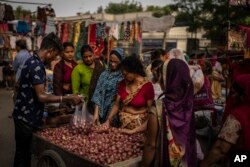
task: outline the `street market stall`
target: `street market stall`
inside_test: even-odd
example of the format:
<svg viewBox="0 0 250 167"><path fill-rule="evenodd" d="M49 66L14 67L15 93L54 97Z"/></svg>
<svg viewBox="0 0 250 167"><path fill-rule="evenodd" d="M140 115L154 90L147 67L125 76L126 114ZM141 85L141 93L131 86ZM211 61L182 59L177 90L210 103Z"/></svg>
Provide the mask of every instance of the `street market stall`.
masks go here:
<svg viewBox="0 0 250 167"><path fill-rule="evenodd" d="M33 140L32 151L38 158L37 167L43 167L50 166L61 167L72 166L76 167L85 166L111 166L115 167L117 166L122 167L135 166L141 160L142 150L144 143L145 137L143 133L138 133L129 135L121 133L119 129L112 127L108 128L102 125L94 125L90 114L87 112L86 107L83 102L83 105L73 107L68 104L50 105L52 104L46 105L45 109L47 114L44 118L42 128L33 135Z"/></svg>
<svg viewBox="0 0 250 167"><path fill-rule="evenodd" d="M144 138L145 137L141 134L128 135L119 133L116 128L111 128L105 132L99 133L95 131L88 133L84 133L78 129L74 129L68 124L55 128L49 128L39 131L33 135L33 147L32 152L39 157L36 167L40 167L53 166L58 167L62 167L71 166L78 167L82 166L89 167L109 166L114 167L129 167L136 166L141 159L142 149Z"/></svg>

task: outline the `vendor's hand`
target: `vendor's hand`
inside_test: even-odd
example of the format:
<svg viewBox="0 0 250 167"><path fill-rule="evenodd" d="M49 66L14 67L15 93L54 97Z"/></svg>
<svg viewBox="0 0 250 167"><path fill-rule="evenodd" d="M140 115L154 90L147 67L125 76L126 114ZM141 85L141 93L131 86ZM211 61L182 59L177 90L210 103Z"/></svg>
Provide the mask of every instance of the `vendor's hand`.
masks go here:
<svg viewBox="0 0 250 167"><path fill-rule="evenodd" d="M71 100L70 99L71 103L73 103L75 105L79 105L77 104L83 103L82 97L81 97L78 95L71 95L69 96Z"/></svg>
<svg viewBox="0 0 250 167"><path fill-rule="evenodd" d="M135 132L133 128L133 130L127 129L120 129L121 134L122 133L129 134L134 134Z"/></svg>

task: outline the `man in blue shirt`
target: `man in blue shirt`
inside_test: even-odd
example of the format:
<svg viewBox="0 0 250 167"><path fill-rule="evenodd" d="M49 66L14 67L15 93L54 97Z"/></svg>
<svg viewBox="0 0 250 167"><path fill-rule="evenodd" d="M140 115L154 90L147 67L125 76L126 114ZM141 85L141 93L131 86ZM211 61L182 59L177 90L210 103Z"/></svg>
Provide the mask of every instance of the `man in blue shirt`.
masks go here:
<svg viewBox="0 0 250 167"><path fill-rule="evenodd" d="M16 80L17 82L19 78L21 73L22 67L26 61L31 55L27 49L27 45L25 40L21 39L16 41L16 49L18 53L17 54L13 62L13 68L16 74Z"/></svg>
<svg viewBox="0 0 250 167"><path fill-rule="evenodd" d="M37 127L41 124L44 110L44 103L48 103L69 102L74 104L78 104L82 102L80 97L78 95L64 96L57 96L50 94L45 94L45 86L46 76L44 63L49 63L56 58L56 57L62 50L62 45L57 36L53 33L51 33L44 37L40 47L40 50L28 59L27 59L22 68L18 90L13 112L12 116L13 116L15 128L15 133L16 149L14 163L14 167L31 167L31 148L32 134Z"/></svg>

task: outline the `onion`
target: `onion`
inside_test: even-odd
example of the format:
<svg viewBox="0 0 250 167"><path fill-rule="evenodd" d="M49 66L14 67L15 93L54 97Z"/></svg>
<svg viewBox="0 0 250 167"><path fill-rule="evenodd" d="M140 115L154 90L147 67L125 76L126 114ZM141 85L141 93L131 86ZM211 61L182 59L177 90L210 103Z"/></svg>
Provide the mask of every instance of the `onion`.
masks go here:
<svg viewBox="0 0 250 167"><path fill-rule="evenodd" d="M143 134L135 134L131 135L121 134L117 128L110 128L107 130L97 129L100 127L95 127L92 132L89 124L84 124L84 126L71 126L67 125L56 128L49 128L38 132L38 135L54 144L78 155L100 164L105 165L113 164L117 162L126 160L135 157L142 155L142 144L144 143L145 139Z"/></svg>

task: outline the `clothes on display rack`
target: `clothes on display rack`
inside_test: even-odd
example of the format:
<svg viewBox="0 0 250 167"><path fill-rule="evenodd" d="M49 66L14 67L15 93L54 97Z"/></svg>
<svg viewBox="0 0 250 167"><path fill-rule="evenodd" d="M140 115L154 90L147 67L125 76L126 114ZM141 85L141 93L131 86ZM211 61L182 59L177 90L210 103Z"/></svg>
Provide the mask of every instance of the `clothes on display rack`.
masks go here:
<svg viewBox="0 0 250 167"><path fill-rule="evenodd" d="M1 5L0 10L1 8L0 13L0 21L8 21L15 20L15 18L12 6L10 5L5 4L1 4L0 7Z"/></svg>
<svg viewBox="0 0 250 167"><path fill-rule="evenodd" d="M52 32L56 33L56 28L55 23L56 25L55 20L55 18L50 16L47 16L46 28L45 29L45 34L48 34Z"/></svg>

